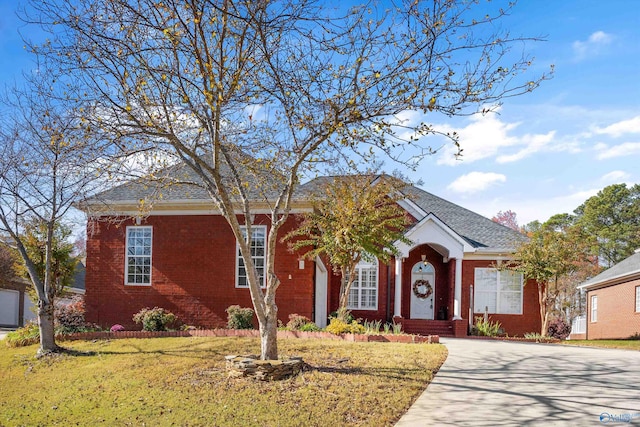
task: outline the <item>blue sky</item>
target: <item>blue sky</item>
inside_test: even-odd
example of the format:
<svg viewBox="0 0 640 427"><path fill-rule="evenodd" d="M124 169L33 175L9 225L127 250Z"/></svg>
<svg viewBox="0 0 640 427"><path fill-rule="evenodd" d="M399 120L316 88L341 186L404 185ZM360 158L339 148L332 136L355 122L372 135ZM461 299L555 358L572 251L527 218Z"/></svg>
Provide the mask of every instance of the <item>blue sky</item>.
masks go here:
<svg viewBox="0 0 640 427"><path fill-rule="evenodd" d="M449 121L439 120L433 123L441 128L458 130L465 156L460 160L454 160L447 148L424 160L418 172L409 174L412 179L423 179L423 189L491 218L499 211L514 210L521 225L534 220L544 221L552 214L570 212L605 186L616 183L640 184L640 2L635 0L522 0L502 25L514 34L545 35L546 41L529 45L528 50L535 58L534 71L544 72L554 63L555 76L532 93L505 101L498 114ZM8 84L33 67L16 30L22 25L15 15L14 1L1 0L0 8L0 84Z"/></svg>

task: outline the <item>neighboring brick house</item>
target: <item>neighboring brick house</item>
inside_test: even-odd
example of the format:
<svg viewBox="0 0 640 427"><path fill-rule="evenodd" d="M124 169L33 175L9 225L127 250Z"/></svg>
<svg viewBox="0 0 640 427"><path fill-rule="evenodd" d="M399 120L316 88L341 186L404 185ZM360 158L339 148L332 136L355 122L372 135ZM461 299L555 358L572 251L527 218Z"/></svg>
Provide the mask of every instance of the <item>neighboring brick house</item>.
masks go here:
<svg viewBox="0 0 640 427"><path fill-rule="evenodd" d="M27 289L30 284L26 279L17 278L7 282L0 283L0 327L8 327L12 328L24 326L27 322L36 318L32 310L33 304L28 296Z"/></svg>
<svg viewBox="0 0 640 427"><path fill-rule="evenodd" d="M637 250L634 254L577 287L586 291L587 305L586 328L586 339L609 339L628 338L633 335L640 335L640 250Z"/></svg>
<svg viewBox="0 0 640 427"><path fill-rule="evenodd" d="M138 210L139 201L153 197L154 190L146 183L136 181L102 192L82 206L89 213L87 245L86 296L86 320L108 327L116 322L132 328L132 315L144 307L159 306L171 310L186 324L202 327L222 327L226 325L226 307L235 304L251 308L249 291L234 237L224 218L217 214L205 191L182 185L170 186L143 217ZM523 235L477 214L413 186L408 186L403 192L406 198L399 203L416 222L405 232L413 244L397 246L402 255L388 263L361 264L349 297L349 307L357 318L402 322L406 331L447 335L466 335L469 322L488 309L492 320L500 321L509 336L540 330L539 308L535 283L524 286L521 274L495 270L496 263L509 259L519 243L526 239ZM321 326L326 325L328 314L337 309L340 278L322 260L304 261L299 254L290 252L286 243L277 243L275 271L282 283L277 292L278 317L286 324L289 314L296 313L309 317ZM293 200L293 212L281 230L282 237L297 224L297 213L310 209L309 194L331 178L323 177L301 185ZM268 203L252 215L254 251L257 262L263 262L265 239L269 230ZM264 193L254 195L256 200L264 200Z"/></svg>

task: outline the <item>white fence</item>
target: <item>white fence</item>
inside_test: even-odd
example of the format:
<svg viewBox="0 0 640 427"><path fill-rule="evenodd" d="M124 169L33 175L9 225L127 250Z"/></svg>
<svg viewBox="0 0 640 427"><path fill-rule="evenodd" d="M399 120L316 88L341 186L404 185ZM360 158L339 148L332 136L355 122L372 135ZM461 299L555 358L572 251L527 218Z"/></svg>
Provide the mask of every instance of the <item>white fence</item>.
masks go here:
<svg viewBox="0 0 640 427"><path fill-rule="evenodd" d="M583 316L579 316L574 319L572 323L571 335L572 334L581 334L586 333L586 317L584 314Z"/></svg>

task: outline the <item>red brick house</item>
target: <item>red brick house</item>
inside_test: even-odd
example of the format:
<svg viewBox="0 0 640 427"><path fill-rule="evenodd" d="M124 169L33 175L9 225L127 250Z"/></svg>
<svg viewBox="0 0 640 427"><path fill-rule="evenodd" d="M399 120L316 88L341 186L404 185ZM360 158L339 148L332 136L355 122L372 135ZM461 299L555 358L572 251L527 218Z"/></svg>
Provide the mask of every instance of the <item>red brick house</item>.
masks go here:
<svg viewBox="0 0 640 427"><path fill-rule="evenodd" d="M586 291L587 310L586 323L586 339L609 339L628 338L633 335L640 335L640 249L624 260L585 282L577 287Z"/></svg>
<svg viewBox="0 0 640 427"><path fill-rule="evenodd" d="M144 307L158 306L171 310L186 324L204 327L224 327L226 323L226 307L235 304L251 308L251 301L242 263L234 237L224 218L218 215L204 191L179 185L169 188L144 217L140 217L138 202L154 193L147 184L137 181L113 188L96 196L82 206L89 214L87 246L86 287L86 320L108 327L116 322L132 328L132 315ZM519 335L540 329L536 284L524 285L521 275L497 270L492 266L510 258L516 246L526 237L510 229L414 186L409 186L403 191L406 197L400 204L416 222L405 232L413 244L397 246L402 255L389 263L361 264L349 298L349 307L356 318L402 322L405 331L446 335L466 335L469 322L488 309L492 320L500 321L508 335ZM290 314L295 313L309 317L321 326L326 326L328 314L337 309L340 280L322 260L308 261L289 251L285 243L277 243L275 270L282 282L277 294L279 317L285 324ZM268 206L252 215L254 258L258 264L265 260L264 247L269 225ZM296 214L310 208L309 193L328 178L319 178L300 186L294 198L292 213L282 230L282 236L297 225Z"/></svg>

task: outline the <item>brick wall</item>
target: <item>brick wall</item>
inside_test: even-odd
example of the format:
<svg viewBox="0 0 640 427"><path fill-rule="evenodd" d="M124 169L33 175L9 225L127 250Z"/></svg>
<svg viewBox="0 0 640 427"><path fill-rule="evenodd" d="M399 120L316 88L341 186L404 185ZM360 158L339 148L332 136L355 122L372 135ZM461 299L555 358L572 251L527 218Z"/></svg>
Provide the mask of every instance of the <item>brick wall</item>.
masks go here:
<svg viewBox="0 0 640 427"><path fill-rule="evenodd" d="M640 333L640 313L635 311L635 290L636 286L640 286L640 279L631 281L587 292L587 339L606 339L627 338L632 335ZM598 295L598 301L597 322L591 322L591 296Z"/></svg>
<svg viewBox="0 0 640 427"><path fill-rule="evenodd" d="M132 315L142 308L158 306L172 311L186 324L203 327L219 327L227 325L225 308L234 304L252 308L249 289L235 288L236 250L236 241L227 223L221 216L209 215L191 216L150 216L140 224L153 226L152 259L152 286L132 286L124 284L125 244L125 229L134 222L116 224L105 222L91 222L88 227L87 252L86 297L87 320L108 327L117 323L133 329ZM282 283L277 292L276 304L279 308L279 317L285 324L292 311L310 317L313 309L313 286L314 264L306 261L304 270L299 269L298 261L299 255L289 252L286 243L278 242L276 252L276 272ZM281 229L281 237L296 224L293 216ZM254 223L269 225L268 217L258 215Z"/></svg>
<svg viewBox="0 0 640 427"><path fill-rule="evenodd" d="M533 281L528 281L523 288L523 312L521 315L499 314L490 314L490 320L500 322L508 335L513 336L521 336L529 332L540 332L541 326L539 311L538 293L537 284ZM472 261L468 260L463 262L462 271L462 317L468 319L469 315L470 299L470 286L474 283L475 277L475 268L489 268L496 262L492 261ZM474 316L481 316L485 313L474 313Z"/></svg>

